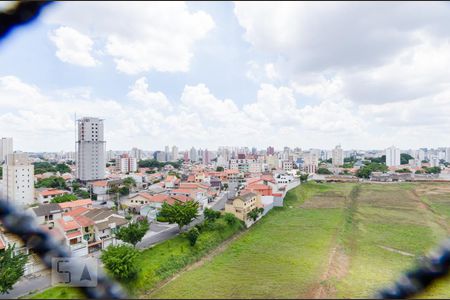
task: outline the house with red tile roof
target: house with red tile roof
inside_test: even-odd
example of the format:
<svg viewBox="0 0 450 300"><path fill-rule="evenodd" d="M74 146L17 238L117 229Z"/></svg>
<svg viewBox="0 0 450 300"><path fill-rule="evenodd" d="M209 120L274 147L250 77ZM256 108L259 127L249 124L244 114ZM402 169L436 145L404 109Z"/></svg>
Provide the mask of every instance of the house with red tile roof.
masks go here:
<svg viewBox="0 0 450 300"><path fill-rule="evenodd" d="M77 200L61 203L59 203L59 206L65 211L63 212L67 212L73 209L80 207L91 208L92 206L92 200L90 199L79 199L81 200Z"/></svg>
<svg viewBox="0 0 450 300"><path fill-rule="evenodd" d="M65 216L55 221L55 227L63 233L66 239L66 244L71 251L73 256L83 256L88 254L88 244L87 240L83 239L83 228L73 217L69 216Z"/></svg>
<svg viewBox="0 0 450 300"><path fill-rule="evenodd" d="M42 204L46 203L50 203L53 198L57 196L61 196L65 194L69 194L69 191L51 188L43 188L41 189L37 189L35 192L37 201Z"/></svg>

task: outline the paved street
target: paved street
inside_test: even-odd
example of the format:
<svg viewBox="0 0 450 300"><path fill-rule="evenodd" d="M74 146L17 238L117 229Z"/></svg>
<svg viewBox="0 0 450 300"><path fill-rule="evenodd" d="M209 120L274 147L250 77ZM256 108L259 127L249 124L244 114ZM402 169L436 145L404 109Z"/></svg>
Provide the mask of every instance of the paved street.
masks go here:
<svg viewBox="0 0 450 300"><path fill-rule="evenodd" d="M44 270L46 271L31 274L23 277L20 281L15 284L13 290L8 294L0 294L0 299L9 299L16 298L27 295L31 292L38 291L50 287L51 281L50 270Z"/></svg>

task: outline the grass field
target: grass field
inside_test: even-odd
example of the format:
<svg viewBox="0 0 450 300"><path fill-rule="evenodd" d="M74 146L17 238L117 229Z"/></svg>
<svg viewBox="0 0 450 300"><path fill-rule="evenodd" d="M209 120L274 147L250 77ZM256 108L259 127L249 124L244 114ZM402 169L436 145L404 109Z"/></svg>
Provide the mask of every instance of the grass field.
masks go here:
<svg viewBox="0 0 450 300"><path fill-rule="evenodd" d="M359 184L325 184L307 183L289 192L283 208L275 208L244 234L228 245L224 251L201 265L179 275L173 280L151 292L148 296L152 298L365 298L373 296L376 290L387 285L399 276L401 272L413 266L418 257L428 251L449 233L450 217L450 185L441 183ZM423 298L450 298L450 283L442 282L421 296Z"/></svg>

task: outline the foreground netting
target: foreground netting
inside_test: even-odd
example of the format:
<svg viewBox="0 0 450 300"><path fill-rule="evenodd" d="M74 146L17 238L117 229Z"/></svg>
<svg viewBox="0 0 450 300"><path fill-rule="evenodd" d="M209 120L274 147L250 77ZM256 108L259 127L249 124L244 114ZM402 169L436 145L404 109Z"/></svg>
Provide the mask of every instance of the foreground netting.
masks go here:
<svg viewBox="0 0 450 300"><path fill-rule="evenodd" d="M25 245L40 257L46 267L50 269L52 266L52 258L57 257L70 257L70 253L53 239L48 233L38 226L33 216L29 215L4 201L0 199L0 219L5 229L21 238ZM98 270L97 277L97 287L78 287L88 298L93 298L97 299L102 298L108 299L112 298L114 299L127 298L121 286L106 276L102 270Z"/></svg>
<svg viewBox="0 0 450 300"><path fill-rule="evenodd" d="M376 298L389 299L400 299L412 297L423 291L438 279L445 277L448 273L450 265L450 239L442 244L440 248L421 260L416 268L407 272L389 288L379 291L375 296ZM55 241L49 234L39 227L32 216L28 215L2 200L0 200L0 220L8 231L19 236L28 248L38 254L47 268L51 268L53 257L70 257L70 253ZM15 6L8 10L0 13L0 40L4 38L14 27L25 24L33 20L38 16L42 8L54 1L18 1ZM89 298L125 298L126 296L120 285L116 283L99 270L97 277L98 286L94 287L78 287Z"/></svg>

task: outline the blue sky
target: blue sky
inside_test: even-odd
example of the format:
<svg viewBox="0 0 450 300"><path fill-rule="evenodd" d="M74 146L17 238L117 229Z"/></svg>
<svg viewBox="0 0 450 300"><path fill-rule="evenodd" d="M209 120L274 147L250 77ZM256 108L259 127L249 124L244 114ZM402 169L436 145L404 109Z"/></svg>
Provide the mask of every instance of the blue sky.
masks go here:
<svg viewBox="0 0 450 300"><path fill-rule="evenodd" d="M137 147L147 150L163 149L164 145L176 145L182 150L192 146L213 149L221 145L259 147L276 146L331 149L338 143L345 149L383 149L393 144L404 149L423 147L450 146L450 122L446 116L450 113L450 17L450 7L446 2L418 3L287 3L180 2L156 3L58 2L47 8L36 22L18 29L0 44L0 131L2 136L13 136L16 150L33 151L56 151L73 149L73 114L105 117L107 149L129 149Z"/></svg>

